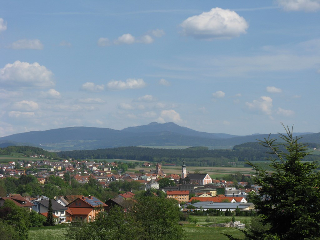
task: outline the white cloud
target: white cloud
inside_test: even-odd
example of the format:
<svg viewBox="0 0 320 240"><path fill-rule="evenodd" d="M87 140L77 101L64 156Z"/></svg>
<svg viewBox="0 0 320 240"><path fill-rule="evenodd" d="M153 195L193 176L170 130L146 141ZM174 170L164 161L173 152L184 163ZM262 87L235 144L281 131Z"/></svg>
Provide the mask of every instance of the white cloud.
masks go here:
<svg viewBox="0 0 320 240"><path fill-rule="evenodd" d="M121 109L128 110L132 110L135 108L130 104L124 103L120 103L122 104L119 104L119 108Z"/></svg>
<svg viewBox="0 0 320 240"><path fill-rule="evenodd" d="M236 12L226 9L217 8L213 8L208 12L203 12L202 14L193 16L183 21L181 25L182 29L182 33L187 36L192 36L196 38L209 40L218 39L228 39L239 36L241 34L245 34L248 27L248 24L243 17L239 16Z"/></svg>
<svg viewBox="0 0 320 240"><path fill-rule="evenodd" d="M170 86L171 85L169 81L168 83L168 81L164 79L160 79L159 82L160 85L166 86Z"/></svg>
<svg viewBox="0 0 320 240"><path fill-rule="evenodd" d="M65 41L61 41L59 45L65 47L70 47L73 45L69 42Z"/></svg>
<svg viewBox="0 0 320 240"><path fill-rule="evenodd" d="M282 89L274 87L275 86L269 86L266 88L267 92L272 93L281 93L282 91Z"/></svg>
<svg viewBox="0 0 320 240"><path fill-rule="evenodd" d="M99 98L88 98L84 99L79 99L79 102L89 104L100 104L105 103L105 101Z"/></svg>
<svg viewBox="0 0 320 240"><path fill-rule="evenodd" d="M33 112L25 112L15 111L11 111L8 113L9 117L20 118L20 117L23 118L27 118L32 117L36 114Z"/></svg>
<svg viewBox="0 0 320 240"><path fill-rule="evenodd" d="M222 91L218 91L214 93L212 93L212 96L215 98L223 98L225 95L226 94Z"/></svg>
<svg viewBox="0 0 320 240"><path fill-rule="evenodd" d="M246 102L247 107L251 110L254 110L263 112L265 114L270 115L272 112L272 105L273 107L272 100L273 102L272 98L266 96L262 96L259 100L253 100L253 102L252 103Z"/></svg>
<svg viewBox="0 0 320 240"><path fill-rule="evenodd" d="M13 106L13 107L15 110L26 111L28 112L37 110L39 107L38 103L37 103L33 101L29 101L23 100L24 101L16 102Z"/></svg>
<svg viewBox="0 0 320 240"><path fill-rule="evenodd" d="M40 64L36 62L32 64L25 62L16 61L12 64L6 64L4 68L0 69L0 83L1 83L13 86L24 87L41 87L45 88L54 86L55 84L53 80L53 73L46 68L45 66L41 66Z"/></svg>
<svg viewBox="0 0 320 240"><path fill-rule="evenodd" d="M294 115L294 111L290 110L286 110L279 107L277 111L278 116L279 115L286 116L288 116L286 117Z"/></svg>
<svg viewBox="0 0 320 240"><path fill-rule="evenodd" d="M120 81L114 81L116 80L110 81L107 85L107 86L109 89L120 90L129 89L133 89L142 88L146 86L145 81L144 83L143 79L127 79L126 82Z"/></svg>
<svg viewBox="0 0 320 240"><path fill-rule="evenodd" d="M234 96L236 97L241 97L242 95L243 94L239 93Z"/></svg>
<svg viewBox="0 0 320 240"><path fill-rule="evenodd" d="M278 3L284 10L289 11L301 11L312 12L320 10L320 0L277 0Z"/></svg>
<svg viewBox="0 0 320 240"><path fill-rule="evenodd" d="M55 98L57 99L61 97L61 94L57 91L55 89L51 89L46 92L41 92L41 96L47 98Z"/></svg>
<svg viewBox="0 0 320 240"><path fill-rule="evenodd" d="M19 40L11 44L11 48L16 49L30 49L41 50L43 49L43 45L40 40L36 39L29 40L27 39L21 39L23 40Z"/></svg>
<svg viewBox="0 0 320 240"><path fill-rule="evenodd" d="M151 95L146 95L142 97L140 97L139 96L138 101L146 102L150 102L155 101L155 98Z"/></svg>
<svg viewBox="0 0 320 240"><path fill-rule="evenodd" d="M140 42L145 44L149 44L153 43L154 39L149 35L144 35L143 37L142 35Z"/></svg>
<svg viewBox="0 0 320 240"><path fill-rule="evenodd" d="M161 111L161 112L160 116L158 120L160 122L173 122L178 123L182 122L181 118L179 113L178 113L174 110L165 110Z"/></svg>
<svg viewBox="0 0 320 240"><path fill-rule="evenodd" d="M108 38L99 38L97 43L98 45L99 46L103 46L101 47L105 46L109 46L111 43Z"/></svg>
<svg viewBox="0 0 320 240"><path fill-rule="evenodd" d="M156 30L152 30L151 33L153 36L158 37L158 38L163 36L164 34L165 36L165 32L163 30L157 29Z"/></svg>
<svg viewBox="0 0 320 240"><path fill-rule="evenodd" d="M1 17L0 20L0 34L3 30L4 32L7 28L7 23L5 22L4 21Z"/></svg>
<svg viewBox="0 0 320 240"><path fill-rule="evenodd" d="M19 97L17 96L21 95L21 92L12 91L8 91L4 89L0 89L0 99L7 99L15 97Z"/></svg>
<svg viewBox="0 0 320 240"><path fill-rule="evenodd" d="M83 84L81 88L82 90L92 92L99 92L104 90L104 85L95 85L95 84L91 82L87 82Z"/></svg>
<svg viewBox="0 0 320 240"><path fill-rule="evenodd" d="M133 44L135 41L135 37L130 34L123 34L123 35L118 38L118 39L114 41L114 44Z"/></svg>

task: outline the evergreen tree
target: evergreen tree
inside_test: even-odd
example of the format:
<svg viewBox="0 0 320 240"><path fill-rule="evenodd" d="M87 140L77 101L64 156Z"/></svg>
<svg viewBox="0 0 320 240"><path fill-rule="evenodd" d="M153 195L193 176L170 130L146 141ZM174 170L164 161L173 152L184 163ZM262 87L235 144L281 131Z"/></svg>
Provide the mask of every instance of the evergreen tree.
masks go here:
<svg viewBox="0 0 320 240"><path fill-rule="evenodd" d="M54 226L53 211L52 206L52 202L50 198L49 200L48 212L47 219L45 225L48 226Z"/></svg>
<svg viewBox="0 0 320 240"><path fill-rule="evenodd" d="M263 235L263 239L268 238L288 240L313 239L320 236L320 190L320 174L317 170L317 164L313 162L302 162L305 156L310 154L306 146L300 143L298 137L293 137L292 130L286 126L286 134L281 134L280 136L283 142L277 144L276 140L269 138L262 142L262 145L270 149L271 153L274 157L270 158L272 171L267 171L254 164L251 164L257 172L257 176L255 180L256 184L261 186L259 193L253 197L253 201L260 217L262 220L262 224L270 226ZM255 235L253 239L258 239Z"/></svg>

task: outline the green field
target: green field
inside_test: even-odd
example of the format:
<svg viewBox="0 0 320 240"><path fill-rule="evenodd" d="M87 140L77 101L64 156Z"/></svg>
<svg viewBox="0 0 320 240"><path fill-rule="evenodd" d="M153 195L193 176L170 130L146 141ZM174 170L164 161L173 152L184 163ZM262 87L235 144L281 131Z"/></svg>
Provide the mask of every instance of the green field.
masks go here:
<svg viewBox="0 0 320 240"><path fill-rule="evenodd" d="M183 227L185 234L185 239L188 240L198 239L205 240L213 239L218 240L225 240L229 239L223 234L230 234L238 238L243 238L244 234L236 228L214 227L210 226L214 223L223 223L230 222L232 217L218 216L190 216L191 219L197 219L197 224L192 223L188 222L183 222ZM58 225L60 226L50 227L32 228L29 232L29 240L66 240L65 235L67 231L67 225ZM251 221L251 217L235 217L235 221L241 221L241 223L249 224Z"/></svg>

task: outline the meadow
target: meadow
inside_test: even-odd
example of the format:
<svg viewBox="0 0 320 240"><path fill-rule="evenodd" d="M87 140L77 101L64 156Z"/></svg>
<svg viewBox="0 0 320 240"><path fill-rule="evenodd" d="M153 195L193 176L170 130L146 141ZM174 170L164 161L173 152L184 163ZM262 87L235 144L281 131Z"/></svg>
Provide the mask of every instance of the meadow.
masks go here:
<svg viewBox="0 0 320 240"><path fill-rule="evenodd" d="M236 228L216 227L210 226L215 223L223 223L230 222L232 218L224 216L189 216L192 220L196 219L198 223L182 222L185 235L185 240L191 240L196 239L207 240L211 239L220 240L225 240L229 239L223 234L229 234L240 239L244 237L244 234ZM32 228L29 232L29 240L67 240L65 236L69 225L57 225L59 226L50 227ZM235 221L241 221L241 223L250 224L251 220L251 217L235 217Z"/></svg>

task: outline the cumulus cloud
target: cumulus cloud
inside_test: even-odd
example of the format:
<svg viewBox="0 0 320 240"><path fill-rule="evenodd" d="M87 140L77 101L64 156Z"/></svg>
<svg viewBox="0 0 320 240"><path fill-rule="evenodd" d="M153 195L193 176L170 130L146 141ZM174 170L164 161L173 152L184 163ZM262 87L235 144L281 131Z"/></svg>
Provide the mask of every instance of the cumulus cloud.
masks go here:
<svg viewBox="0 0 320 240"><path fill-rule="evenodd" d="M222 91L218 91L214 93L212 93L212 96L215 98L223 98L225 95L226 94Z"/></svg>
<svg viewBox="0 0 320 240"><path fill-rule="evenodd" d="M41 92L41 96L45 98L55 98L57 99L61 97L61 94L57 91L54 89L50 89L46 92Z"/></svg>
<svg viewBox="0 0 320 240"><path fill-rule="evenodd" d="M144 83L143 79L127 79L126 82L120 81L114 81L116 80L110 81L107 85L107 87L110 89L118 90L131 89L135 89L142 88L146 86L145 81Z"/></svg>
<svg viewBox="0 0 320 240"><path fill-rule="evenodd" d="M277 2L284 10L289 11L301 11L312 12L320 10L320 0L277 0Z"/></svg>
<svg viewBox="0 0 320 240"><path fill-rule="evenodd" d="M142 97L140 97L139 96L138 101L146 102L150 102L155 101L155 98L151 95L146 95Z"/></svg>
<svg viewBox="0 0 320 240"><path fill-rule="evenodd" d="M82 90L92 92L99 92L104 90L104 85L97 85L91 82L87 82L83 84L81 88Z"/></svg>
<svg viewBox="0 0 320 240"><path fill-rule="evenodd" d="M105 46L109 46L113 44L117 45L126 44L142 43L143 44L150 44L154 42L154 37L158 38L162 37L165 33L163 30L157 29L155 30L153 30L149 31L145 34L139 37L135 37L131 34L130 33L124 34L116 39L116 40L111 41L107 38L102 38L102 37L98 39L98 46L104 47Z"/></svg>
<svg viewBox="0 0 320 240"><path fill-rule="evenodd" d="M264 114L271 115L272 111L272 107L273 105L272 100L273 102L272 98L266 96L262 96L259 100L253 100L253 102L252 103L246 102L246 106L251 110L256 111L260 111L264 113Z"/></svg>
<svg viewBox="0 0 320 240"><path fill-rule="evenodd" d="M135 41L135 37L130 34L123 34L123 35L118 38L118 39L114 41L114 44L133 44Z"/></svg>
<svg viewBox="0 0 320 240"><path fill-rule="evenodd" d="M170 86L170 82L168 82L168 81L164 79L160 79L159 82L160 85L166 86Z"/></svg>
<svg viewBox="0 0 320 240"><path fill-rule="evenodd" d="M29 101L23 100L24 101L16 102L13 106L13 107L15 110L26 111L28 112L37 110L39 108L38 103L37 103L33 101Z"/></svg>
<svg viewBox="0 0 320 240"><path fill-rule="evenodd" d="M275 86L269 86L266 88L267 92L272 93L281 93L282 91L282 89L274 87Z"/></svg>
<svg viewBox="0 0 320 240"><path fill-rule="evenodd" d="M179 112L178 114L175 110L163 110L163 112L162 110L159 118L158 121L163 123L166 122L175 122L177 123L182 122L181 118Z"/></svg>
<svg viewBox="0 0 320 240"><path fill-rule="evenodd" d="M98 46L103 46L101 47L105 46L109 46L111 43L108 38L99 38L98 41Z"/></svg>
<svg viewBox="0 0 320 240"><path fill-rule="evenodd" d="M156 30L152 30L151 33L154 37L158 37L158 38L163 36L164 34L165 36L165 32L163 30L157 29Z"/></svg>
<svg viewBox="0 0 320 240"><path fill-rule="evenodd" d="M145 44L149 44L153 43L154 39L149 35L144 35L143 37L142 35L140 42Z"/></svg>
<svg viewBox="0 0 320 240"><path fill-rule="evenodd" d="M204 12L201 14L190 17L181 23L182 30L182 34L188 36L192 36L196 38L208 40L219 39L228 39L233 38L245 33L248 27L248 24L243 17L239 16L236 12L226 9L217 8L213 8L208 12Z"/></svg>
<svg viewBox="0 0 320 240"><path fill-rule="evenodd" d="M40 64L36 62L32 64L25 62L16 61L12 64L6 64L4 68L0 69L0 83L5 84L10 86L23 87L40 87L45 88L54 86L55 84L53 80L53 73L46 68L45 66L41 66Z"/></svg>
<svg viewBox="0 0 320 240"><path fill-rule="evenodd" d="M0 20L0 34L3 30L4 32L7 28L7 24L1 17Z"/></svg>
<svg viewBox="0 0 320 240"><path fill-rule="evenodd" d="M33 112L27 112L15 111L11 111L8 113L9 117L16 118L27 118L32 117L36 114Z"/></svg>
<svg viewBox="0 0 320 240"><path fill-rule="evenodd" d="M286 117L294 115L294 111L290 110L283 109L279 107L277 111L278 116L279 115L286 116Z"/></svg>
<svg viewBox="0 0 320 240"><path fill-rule="evenodd" d="M79 102L89 104L100 104L105 103L105 101L99 98L88 98L84 99L80 99Z"/></svg>
<svg viewBox="0 0 320 240"><path fill-rule="evenodd" d="M11 44L11 48L16 49L30 49L41 50L43 49L43 45L40 40L36 39L28 40L30 39L21 39L23 40L19 40Z"/></svg>

